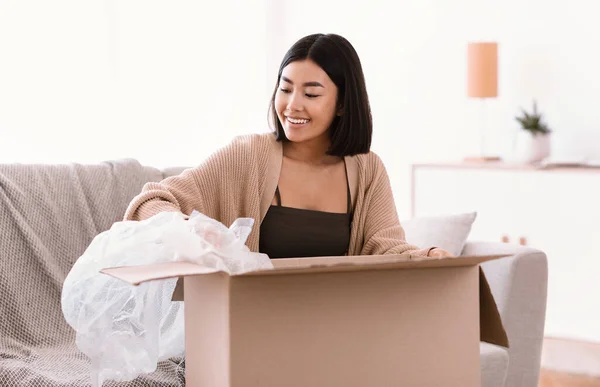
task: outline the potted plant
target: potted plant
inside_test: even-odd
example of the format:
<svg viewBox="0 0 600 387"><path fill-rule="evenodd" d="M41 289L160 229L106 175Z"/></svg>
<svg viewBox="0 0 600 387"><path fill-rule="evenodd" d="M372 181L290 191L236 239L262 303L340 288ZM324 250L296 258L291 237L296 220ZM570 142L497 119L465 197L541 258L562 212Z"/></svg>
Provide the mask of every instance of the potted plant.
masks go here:
<svg viewBox="0 0 600 387"><path fill-rule="evenodd" d="M517 157L521 162L532 163L538 162L549 156L550 152L550 137L551 131L548 126L543 120L543 116L538 110L536 101L534 99L532 112L530 113L521 108L521 115L514 117L519 123L521 127L517 134L516 144L516 148Z"/></svg>

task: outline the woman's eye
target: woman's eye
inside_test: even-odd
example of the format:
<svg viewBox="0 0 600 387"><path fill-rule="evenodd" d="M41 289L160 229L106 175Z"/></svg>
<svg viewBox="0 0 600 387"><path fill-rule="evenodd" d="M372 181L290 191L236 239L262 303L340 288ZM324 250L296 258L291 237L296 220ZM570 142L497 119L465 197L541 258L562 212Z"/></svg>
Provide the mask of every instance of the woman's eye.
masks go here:
<svg viewBox="0 0 600 387"><path fill-rule="evenodd" d="M288 93L291 91L289 90L284 88L280 88L280 91L284 93Z"/></svg>
<svg viewBox="0 0 600 387"><path fill-rule="evenodd" d="M319 95L310 94L306 94L307 97L310 98L315 98L319 96Z"/></svg>

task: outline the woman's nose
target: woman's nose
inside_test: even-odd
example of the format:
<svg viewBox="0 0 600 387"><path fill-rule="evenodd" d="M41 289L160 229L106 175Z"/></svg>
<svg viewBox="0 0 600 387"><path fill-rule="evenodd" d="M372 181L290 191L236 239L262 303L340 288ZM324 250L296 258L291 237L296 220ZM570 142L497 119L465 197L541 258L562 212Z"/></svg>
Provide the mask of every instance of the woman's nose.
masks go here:
<svg viewBox="0 0 600 387"><path fill-rule="evenodd" d="M288 102L287 107L288 110L293 111L301 111L303 108L301 97L300 93L293 92L295 93L290 93Z"/></svg>

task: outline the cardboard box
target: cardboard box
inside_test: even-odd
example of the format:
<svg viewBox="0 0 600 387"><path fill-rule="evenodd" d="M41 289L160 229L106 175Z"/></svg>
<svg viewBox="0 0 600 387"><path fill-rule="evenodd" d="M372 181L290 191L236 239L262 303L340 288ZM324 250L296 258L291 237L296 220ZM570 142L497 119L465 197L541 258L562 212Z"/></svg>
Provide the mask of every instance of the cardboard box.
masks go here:
<svg viewBox="0 0 600 387"><path fill-rule="evenodd" d="M146 281L184 276L186 348L186 386L191 387L266 387L435 386L480 387L480 340L507 347L508 341L494 300L479 264L501 256L467 257L436 260L408 261L402 256L357 256L352 257L273 259L274 269L236 275L230 275L186 262L104 269L104 273L136 285Z"/></svg>

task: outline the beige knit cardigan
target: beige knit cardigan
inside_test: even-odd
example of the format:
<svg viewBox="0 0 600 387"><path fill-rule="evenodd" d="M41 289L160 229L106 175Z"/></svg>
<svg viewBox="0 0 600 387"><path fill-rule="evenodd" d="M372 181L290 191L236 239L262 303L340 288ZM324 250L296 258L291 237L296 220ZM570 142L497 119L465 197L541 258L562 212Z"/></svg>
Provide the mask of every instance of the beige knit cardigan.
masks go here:
<svg viewBox="0 0 600 387"><path fill-rule="evenodd" d="M247 217L255 219L256 223L246 243L251 251L258 252L260 225L272 202L279 179L283 155L281 142L276 141L273 133L266 133L240 136L210 156L198 166L186 170L179 175L167 178L160 182L150 182L145 184L141 192L130 202L123 220L143 220L163 211L179 211L187 215L196 210L229 226L236 218ZM380 158L375 153L371 153L345 157L345 161L351 194L353 217L348 255L405 254L409 256L426 256L431 248L421 249L406 242L404 232L399 221L387 172Z"/></svg>

